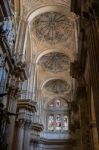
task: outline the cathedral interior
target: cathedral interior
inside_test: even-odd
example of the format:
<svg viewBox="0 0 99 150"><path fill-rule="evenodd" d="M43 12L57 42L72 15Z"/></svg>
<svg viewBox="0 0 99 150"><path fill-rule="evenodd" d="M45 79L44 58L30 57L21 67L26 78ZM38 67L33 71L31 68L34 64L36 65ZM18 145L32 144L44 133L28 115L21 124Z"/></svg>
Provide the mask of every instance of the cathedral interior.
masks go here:
<svg viewBox="0 0 99 150"><path fill-rule="evenodd" d="M99 0L0 0L0 150L99 150Z"/></svg>

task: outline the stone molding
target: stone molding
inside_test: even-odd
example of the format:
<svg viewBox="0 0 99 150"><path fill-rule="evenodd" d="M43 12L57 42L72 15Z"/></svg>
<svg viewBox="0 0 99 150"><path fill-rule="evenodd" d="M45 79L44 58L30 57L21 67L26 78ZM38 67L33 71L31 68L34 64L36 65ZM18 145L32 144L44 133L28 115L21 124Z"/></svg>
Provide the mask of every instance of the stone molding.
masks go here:
<svg viewBox="0 0 99 150"><path fill-rule="evenodd" d="M18 100L17 105L17 111L18 117L17 115L16 122L18 122L20 124L21 123L22 124L23 123L24 124L24 128L31 128L32 122L33 113L36 111L36 106L35 101L33 104L33 101L29 100Z"/></svg>
<svg viewBox="0 0 99 150"><path fill-rule="evenodd" d="M34 101L27 99L28 100L24 99L26 100L18 100L17 107L17 109L25 109L34 113L35 112L37 111L37 103L38 102Z"/></svg>
<svg viewBox="0 0 99 150"><path fill-rule="evenodd" d="M34 116L32 116L32 124L31 129L33 130L37 130L35 131L41 132L43 129L43 125L39 115L34 114Z"/></svg>
<svg viewBox="0 0 99 150"><path fill-rule="evenodd" d="M23 3L21 7L23 8L23 16L25 17L32 11L39 8L46 6L49 6L47 5L51 6L52 4L58 6L64 6L66 11L69 12L70 10L70 0L61 0L63 1L59 0L32 0L26 1L28 0L23 0Z"/></svg>

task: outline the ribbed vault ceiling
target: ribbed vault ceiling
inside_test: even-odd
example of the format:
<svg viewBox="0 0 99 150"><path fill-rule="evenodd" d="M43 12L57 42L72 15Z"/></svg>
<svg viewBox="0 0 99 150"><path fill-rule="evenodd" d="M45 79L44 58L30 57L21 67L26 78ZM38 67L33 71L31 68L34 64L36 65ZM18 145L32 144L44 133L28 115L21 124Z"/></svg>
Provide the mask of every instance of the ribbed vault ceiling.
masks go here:
<svg viewBox="0 0 99 150"><path fill-rule="evenodd" d="M69 84L65 81L61 79L54 79L49 81L45 84L44 88L49 91L57 94L67 92L71 89L70 88Z"/></svg>
<svg viewBox="0 0 99 150"><path fill-rule="evenodd" d="M55 73L58 72L65 71L69 69L69 66L70 62L69 57L64 54L65 53L57 52L53 52L46 54L43 56L42 57L39 61L39 65L40 65L47 70Z"/></svg>
<svg viewBox="0 0 99 150"><path fill-rule="evenodd" d="M35 63L37 58L41 55L43 56L38 60L36 71L37 71L37 90L41 91L42 94L43 92L43 97L47 97L46 101L50 99L51 99L52 96L54 98L58 96L61 97L61 95L66 98L66 94L69 102L70 100L70 96L72 93L72 84L73 84L69 71L70 66L70 62L73 61L77 53L76 39L77 29L76 31L76 26L75 15L70 12L70 7L71 1L69 0L23 0L22 6L24 18L28 20L29 24L28 24L31 42L32 53L34 58L33 63ZM49 51L49 53L48 52L43 55L41 54L45 51ZM53 51L55 50L54 49L58 51L59 52ZM41 100L41 97L37 98ZM44 88L40 88L42 87L42 84ZM53 50L51 53L50 50L52 50ZM47 93L50 92L50 94Z"/></svg>
<svg viewBox="0 0 99 150"><path fill-rule="evenodd" d="M72 28L72 24L66 16L58 12L54 12L50 11L52 12L47 12L39 15L36 17L35 18L33 22L32 29L32 30L38 39L42 41L45 41L51 44L54 44L66 41L71 35L72 31L73 31Z"/></svg>

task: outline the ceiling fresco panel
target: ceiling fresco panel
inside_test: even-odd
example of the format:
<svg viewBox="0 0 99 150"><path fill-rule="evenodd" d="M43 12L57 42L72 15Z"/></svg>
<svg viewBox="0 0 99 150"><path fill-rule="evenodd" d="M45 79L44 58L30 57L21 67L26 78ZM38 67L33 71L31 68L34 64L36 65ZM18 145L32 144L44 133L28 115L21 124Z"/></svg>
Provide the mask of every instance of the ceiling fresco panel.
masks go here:
<svg viewBox="0 0 99 150"><path fill-rule="evenodd" d="M70 91L70 85L65 81L61 79L55 79L48 81L45 85L44 87L47 91L58 94L58 93L62 93Z"/></svg>
<svg viewBox="0 0 99 150"><path fill-rule="evenodd" d="M68 70L70 65L69 60L70 62L68 55L67 57L64 53L58 52L52 52L50 53L49 53L41 57L41 59L39 61L39 65L41 65L41 67L51 72L57 73L55 72L60 72Z"/></svg>
<svg viewBox="0 0 99 150"><path fill-rule="evenodd" d="M33 22L32 29L33 32L40 41L45 41L51 44L55 44L59 42L63 42L67 40L71 35L73 30L72 29L72 24L66 16L60 13L56 12L47 12L42 14L41 14L36 17L35 18Z"/></svg>

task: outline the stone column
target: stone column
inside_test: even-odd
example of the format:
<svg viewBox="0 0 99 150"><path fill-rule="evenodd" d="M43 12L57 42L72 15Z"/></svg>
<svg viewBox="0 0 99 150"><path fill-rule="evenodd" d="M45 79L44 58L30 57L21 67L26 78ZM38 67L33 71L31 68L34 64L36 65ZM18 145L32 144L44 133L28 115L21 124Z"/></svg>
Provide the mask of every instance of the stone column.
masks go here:
<svg viewBox="0 0 99 150"><path fill-rule="evenodd" d="M30 144L30 124L31 126L30 122L28 122L26 121L24 125L24 137L23 146L23 150L29 150Z"/></svg>
<svg viewBox="0 0 99 150"><path fill-rule="evenodd" d="M88 105L88 101L86 95L86 93L84 96L80 98L80 107L81 121L81 132L82 142L83 150L90 150L91 148L91 144L92 146L91 141L91 135L89 125L89 110L87 109L89 109Z"/></svg>
<svg viewBox="0 0 99 150"><path fill-rule="evenodd" d="M39 150L38 143L36 141L33 145L33 150Z"/></svg>
<svg viewBox="0 0 99 150"><path fill-rule="evenodd" d="M27 23L23 20L20 20L19 24L18 33L16 40L15 51L16 54L18 54L22 55L23 54L23 50L25 38L26 30Z"/></svg>
<svg viewBox="0 0 99 150"><path fill-rule="evenodd" d="M99 148L98 134L97 130L96 121L95 107L94 105L93 92L91 88L91 116L90 127L92 134L92 138L93 146L94 150L98 150Z"/></svg>
<svg viewBox="0 0 99 150"><path fill-rule="evenodd" d="M7 134L8 140L7 139L8 146L8 150L12 150L13 142L14 130L15 122L15 118L17 117L14 116L9 117L10 119L10 123L8 129L8 136ZM15 107L12 108L15 108L15 110L10 112L15 113L16 113L16 102L15 98L12 103L14 103L11 105Z"/></svg>
<svg viewBox="0 0 99 150"><path fill-rule="evenodd" d="M22 150L23 149L23 145L24 135L24 121L19 121L18 123L18 127L17 140L16 150Z"/></svg>
<svg viewBox="0 0 99 150"><path fill-rule="evenodd" d="M34 150L33 147L33 143L30 143L30 147L29 150Z"/></svg>
<svg viewBox="0 0 99 150"><path fill-rule="evenodd" d="M82 66L82 62L77 61L73 61L75 62L71 64L71 73L72 77L76 79L76 90L75 94L76 92L75 97L76 103L80 104L79 105L79 112L81 120L80 121L80 128L81 136L80 134L81 139L79 144L80 144L83 150L90 150L91 148L91 135L89 125L89 112L90 114L89 109L88 100L86 88L86 82L84 76L83 68Z"/></svg>
<svg viewBox="0 0 99 150"><path fill-rule="evenodd" d="M80 128L79 114L79 106L77 101L73 102L72 103L72 112L71 119L72 117L71 123L72 127L71 125L72 129L72 138L75 140L76 144L77 145L73 146L73 150L82 150L80 149L81 141Z"/></svg>
<svg viewBox="0 0 99 150"><path fill-rule="evenodd" d="M19 90L18 85L19 87L19 81L20 81L18 77L17 79L15 75L12 75L11 78L9 85L9 89L8 94L9 92L8 97L8 102L7 106L9 113L12 113L12 115L10 115L10 123L8 129L8 136L7 134L8 140L7 138L8 146L8 150L12 150L13 139L14 133L15 120L16 116L15 117L17 106L17 97L18 99ZM9 137L10 134L10 139Z"/></svg>
<svg viewBox="0 0 99 150"><path fill-rule="evenodd" d="M99 98L99 47L98 49L99 45L98 47L99 44L96 36L97 34L97 29L96 31L95 27L93 22L92 25L88 30L86 34L87 34L87 41L89 41L88 44L88 50L89 60L90 68L89 66L90 78L91 84L93 91L93 98L95 109L96 119L96 123L98 134L98 139L99 137L99 100L98 102Z"/></svg>

